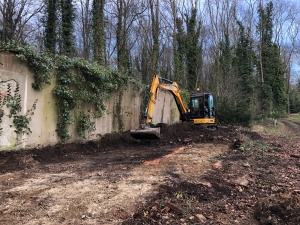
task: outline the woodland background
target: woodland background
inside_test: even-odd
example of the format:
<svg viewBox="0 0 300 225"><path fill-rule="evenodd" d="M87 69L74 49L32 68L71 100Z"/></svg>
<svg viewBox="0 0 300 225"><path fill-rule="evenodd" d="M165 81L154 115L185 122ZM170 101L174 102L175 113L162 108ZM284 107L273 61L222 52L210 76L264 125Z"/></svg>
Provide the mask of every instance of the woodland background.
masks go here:
<svg viewBox="0 0 300 225"><path fill-rule="evenodd" d="M300 27L299 2L283 0L266 1L258 0L102 0L0 0L0 40L3 46L13 42L25 46L34 45L35 52L41 56L53 57L62 56L70 58L83 59L94 65L115 70L128 80L132 80L149 85L154 74L177 82L184 97L199 87L204 91L213 93L216 103L217 118L219 123L249 125L254 121L268 117L277 118L287 114L300 112L300 79L299 74ZM100 80L95 80L92 87L97 86ZM109 79L114 79L114 72Z"/></svg>

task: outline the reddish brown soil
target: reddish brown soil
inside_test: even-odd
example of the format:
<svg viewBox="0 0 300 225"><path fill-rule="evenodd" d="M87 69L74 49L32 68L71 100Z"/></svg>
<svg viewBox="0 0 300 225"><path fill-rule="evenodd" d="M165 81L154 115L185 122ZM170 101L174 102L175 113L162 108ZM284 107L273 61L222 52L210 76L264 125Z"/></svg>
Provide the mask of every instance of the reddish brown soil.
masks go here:
<svg viewBox="0 0 300 225"><path fill-rule="evenodd" d="M0 224L137 224L271 224L300 224L300 179L299 175L300 165L300 124L283 122L281 126L286 128L288 136L275 137L248 131L240 131L233 127L219 127L218 131L186 123L169 126L161 125L161 140L136 140L131 137L128 131L121 134L107 134L98 141L51 146L40 149L12 152L0 152ZM204 171L196 171L196 165L181 164L185 168L190 167L190 172L179 172L175 168L180 159L172 161L172 165L160 163L160 170L165 178L152 181L153 190L141 194L139 200L132 197L135 191L143 189L122 189L121 182L128 182L136 168L141 167L141 175L139 179L132 180L130 184L141 184L151 177L145 173L155 167L155 163L148 163L160 159L166 160L173 155L184 157L189 155L191 163L196 154L189 149L200 148L197 154L201 154L201 146L211 148L211 153L216 152L215 156L209 159L210 164ZM98 181L97 186L91 188L80 197L69 201L67 212L63 212L67 203L56 206L57 199L51 193L55 190L60 194L57 188L65 187L63 198L72 198L68 195L69 187L81 194L85 186L73 186L89 180ZM109 205L99 202L100 190L112 191ZM29 182L37 182L39 178L46 182L37 190ZM126 193L114 199L116 189ZM225 150L217 150L218 146L227 146ZM103 181L105 186L100 189L99 184ZM93 212L87 209L93 203ZM153 167L146 167L146 162ZM61 174L71 174L66 176Z"/></svg>

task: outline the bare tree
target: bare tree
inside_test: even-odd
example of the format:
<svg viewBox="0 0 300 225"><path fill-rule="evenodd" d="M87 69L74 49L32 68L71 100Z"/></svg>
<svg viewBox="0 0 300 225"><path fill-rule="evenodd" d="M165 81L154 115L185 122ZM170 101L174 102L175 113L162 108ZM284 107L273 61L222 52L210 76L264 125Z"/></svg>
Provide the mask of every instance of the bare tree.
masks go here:
<svg viewBox="0 0 300 225"><path fill-rule="evenodd" d="M76 24L75 29L77 34L78 32L76 43L77 41L79 55L88 60L90 60L91 51L92 43L91 44L92 38L92 27L91 4L91 0L79 0L77 7L77 13Z"/></svg>
<svg viewBox="0 0 300 225"><path fill-rule="evenodd" d="M131 62L130 58L130 51L137 39L134 35L129 35L134 32L133 27L137 19L142 16L146 8L145 6L138 1L134 0L117 0L116 3L117 12L116 39L117 56L118 68L121 69L129 70Z"/></svg>
<svg viewBox="0 0 300 225"><path fill-rule="evenodd" d="M153 44L152 42L151 57L151 70L153 75L157 74L158 73L158 69L159 51L159 45L160 47L159 38L160 31L159 10L159 0L149 0L150 12L151 24L152 36Z"/></svg>
<svg viewBox="0 0 300 225"><path fill-rule="evenodd" d="M34 17L42 11L44 4L42 0L2 0L0 3L0 12L3 18L0 18L1 40L7 42L13 40L19 42L25 42L28 37L34 32L38 29L38 24L34 23L30 23Z"/></svg>
<svg viewBox="0 0 300 225"><path fill-rule="evenodd" d="M222 53L220 51L220 43L225 43L225 40L230 42L229 45L234 45L237 39L238 30L235 18L238 1L234 0L230 1L226 0L206 0L204 6L203 12L208 16L204 17L204 22L202 35L203 41L203 50L206 54L203 58L203 67L205 71L206 80L205 84L210 86L210 91L214 92L216 96L220 97L225 95L230 96L233 94L233 90L228 84L229 80L235 80L231 76L234 74L229 74L222 72L223 69L220 63L220 57Z"/></svg>

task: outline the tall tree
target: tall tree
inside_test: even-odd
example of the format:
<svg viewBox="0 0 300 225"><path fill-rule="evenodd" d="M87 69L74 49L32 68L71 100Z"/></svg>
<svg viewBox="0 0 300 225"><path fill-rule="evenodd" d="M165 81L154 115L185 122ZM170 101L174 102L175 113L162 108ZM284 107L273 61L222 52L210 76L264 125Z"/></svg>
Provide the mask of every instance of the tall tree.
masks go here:
<svg viewBox="0 0 300 225"><path fill-rule="evenodd" d="M221 87L223 87L223 90L227 89L228 85L230 82L231 81L230 78L232 74L232 60L233 60L230 43L229 34L226 32L224 36L224 40L220 42L219 46L220 51L220 55L219 60L220 68L222 83L220 83ZM225 92L225 93L229 94L226 92Z"/></svg>
<svg viewBox="0 0 300 225"><path fill-rule="evenodd" d="M234 123L236 118L235 117L235 103L237 95L236 94L236 89L233 87L236 87L236 77L233 71L233 66L232 68L233 60L233 50L230 41L228 33L224 33L224 40L220 41L219 46L219 54L216 59L215 66L215 70L214 68L215 74L214 83L217 87L219 93L216 97L219 117L220 122L226 124L230 123Z"/></svg>
<svg viewBox="0 0 300 225"><path fill-rule="evenodd" d="M135 31L134 27L137 21L143 14L146 9L143 3L139 2L135 0L116 0L116 11L117 18L116 33L116 38L117 60L118 68L129 72L131 71L132 65L130 52L138 38L139 37L135 37Z"/></svg>
<svg viewBox="0 0 300 225"><path fill-rule="evenodd" d="M45 35L44 42L45 48L49 50L50 52L55 53L56 49L57 35L56 37L57 21L57 9L58 5L57 0L47 0L46 3L45 14L42 20L43 25L44 23L45 31Z"/></svg>
<svg viewBox="0 0 300 225"><path fill-rule="evenodd" d="M192 8L191 16L187 18L187 29L186 46L186 50L187 72L187 77L188 89L192 91L196 90L196 88L198 84L198 79L200 72L201 74L202 62L202 47L199 40L201 25L200 21L199 24L196 19L197 10L196 8Z"/></svg>
<svg viewBox="0 0 300 225"><path fill-rule="evenodd" d="M284 65L281 59L280 54L279 48L277 44L273 44L272 49L272 54L271 69L273 77L272 78L271 84L273 96L272 103L273 101L273 108L272 106L273 112L276 114L273 116L280 116L286 112L287 108L287 99L286 84Z"/></svg>
<svg viewBox="0 0 300 225"><path fill-rule="evenodd" d="M60 43L61 49L60 47L60 52L62 55L75 56L74 35L73 36L74 28L75 11L74 9L73 0L61 0L61 36Z"/></svg>
<svg viewBox="0 0 300 225"><path fill-rule="evenodd" d="M293 1L274 1L274 14L273 12L274 18L274 42L277 43L280 50L280 54L284 64L285 75L286 79L287 95L288 98L291 90L291 86L292 70L294 62L293 61L294 54L297 46L297 40L299 35L300 27L298 12L299 10L299 4ZM289 114L289 107L288 105L287 110ZM289 99L287 102L289 103Z"/></svg>
<svg viewBox="0 0 300 225"><path fill-rule="evenodd" d="M159 51L160 44L159 41L160 28L159 17L159 0L149 0L150 11L151 15L151 22L152 36L152 40L151 59L151 69L152 75L154 75L158 73L158 69Z"/></svg>
<svg viewBox="0 0 300 225"><path fill-rule="evenodd" d="M280 116L285 110L287 106L286 85L284 76L285 72L282 60L281 59L279 49L277 44L273 43L272 39L273 37L273 2L271 1L265 6L265 10L261 4L259 6L259 21L258 30L260 35L259 56L259 67L261 87L260 98L261 109L264 116Z"/></svg>
<svg viewBox="0 0 300 225"><path fill-rule="evenodd" d="M140 68L139 72L140 71L142 83L147 84L149 84L151 82L151 78L153 75L149 73L151 70L151 62L148 60L152 58L151 57L149 54L149 48L148 50L147 46L143 46L141 54L141 59Z"/></svg>
<svg viewBox="0 0 300 225"><path fill-rule="evenodd" d="M147 84L151 82L153 75L152 68L151 70L152 64L152 44L151 46L152 41L151 36L152 38L151 23L151 22L144 17L140 17L138 21L138 26L136 35L138 36L139 40L136 45L138 45L133 49L136 51L135 56L135 63L134 65L136 69L135 72L137 79L141 79L142 83Z"/></svg>
<svg viewBox="0 0 300 225"><path fill-rule="evenodd" d="M90 5L90 0L80 0L79 17L78 25L78 29L76 30L81 33L82 49L80 49L81 51L81 56L86 59L89 60L90 60L91 47L91 26Z"/></svg>
<svg viewBox="0 0 300 225"><path fill-rule="evenodd" d="M126 8L126 2L123 0L117 0L117 7L118 11L117 18L116 39L117 55L118 68L121 69L128 69L129 65L130 57L129 58L128 39L128 35L126 31L126 24L128 16L128 8Z"/></svg>
<svg viewBox="0 0 300 225"><path fill-rule="evenodd" d="M237 78L238 76L237 88L239 92L236 101L235 111L236 113L235 117L237 122L243 125L249 125L252 121L252 117L254 106L254 87L255 81L253 73L254 71L254 64L255 56L250 35L250 28L246 34L245 28L241 22L237 21L239 28L239 34L238 43L235 49L234 67L236 68Z"/></svg>
<svg viewBox="0 0 300 225"><path fill-rule="evenodd" d="M104 12L105 0L93 0L93 12L92 10L93 16L93 36L94 44L93 42L94 50L94 60L99 63L97 64L104 65L105 63L105 33L104 26L105 28L104 19Z"/></svg>
<svg viewBox="0 0 300 225"><path fill-rule="evenodd" d="M175 75L174 77L176 81L180 86L185 87L187 86L186 82L184 82L185 74L186 54L186 35L184 31L183 23L182 19L178 18L176 20L177 33L176 31L176 47L174 50L174 71Z"/></svg>
<svg viewBox="0 0 300 225"><path fill-rule="evenodd" d="M273 70L271 68L272 56L272 52L273 22L272 17L273 3L269 2L265 9L261 3L259 6L258 12L259 16L259 22L257 28L259 35L260 39L259 44L259 64L258 69L260 76L259 75L260 87L260 95L259 102L260 100L261 111L262 115L267 116L271 111L273 95L271 86L272 82L272 74Z"/></svg>

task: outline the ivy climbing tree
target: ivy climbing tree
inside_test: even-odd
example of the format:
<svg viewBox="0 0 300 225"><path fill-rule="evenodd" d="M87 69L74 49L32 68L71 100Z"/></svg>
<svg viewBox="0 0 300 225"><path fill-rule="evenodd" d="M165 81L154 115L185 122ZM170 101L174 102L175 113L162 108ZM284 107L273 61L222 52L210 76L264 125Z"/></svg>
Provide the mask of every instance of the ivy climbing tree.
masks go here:
<svg viewBox="0 0 300 225"><path fill-rule="evenodd" d="M272 53L273 59L271 67L273 77L272 78L272 84L271 82L273 97L273 104L272 111L270 115L270 116L274 118L274 117L277 118L281 116L285 113L287 109L287 105L286 84L284 66L280 56L279 48L277 44L273 44L272 49Z"/></svg>
<svg viewBox="0 0 300 225"><path fill-rule="evenodd" d="M255 80L253 72L254 72L254 65L255 55L249 33L246 33L245 27L243 25L240 21L236 21L239 27L239 35L237 47L235 49L235 56L233 60L233 64L236 71L238 80L236 89L237 88L239 93L236 99L235 114L234 118L235 118L237 123L245 126L249 126L252 121L254 106L254 90Z"/></svg>
<svg viewBox="0 0 300 225"><path fill-rule="evenodd" d="M263 5L259 5L259 22L257 28L258 32L260 36L258 70L260 75L258 80L260 85L259 87L260 91L259 99L261 112L263 116L268 116L277 117L281 116L284 112L286 108L287 104L285 89L285 83L283 65L282 61L280 58L279 49L277 45L272 42L273 34L273 4L271 0L264 9Z"/></svg>
<svg viewBox="0 0 300 225"><path fill-rule="evenodd" d="M70 56L76 56L74 44L74 37L73 33L74 29L74 21L75 17L74 10L73 0L62 0L60 1L61 13L61 28L60 49L60 54Z"/></svg>
<svg viewBox="0 0 300 225"><path fill-rule="evenodd" d="M198 22L196 18L197 12L197 8L192 8L191 15L186 15L185 22L186 20L186 32L182 18L176 18L176 42L174 50L174 78L180 87L187 89L193 93L199 85L202 67L202 46L199 39L200 38L201 22Z"/></svg>
<svg viewBox="0 0 300 225"><path fill-rule="evenodd" d="M212 83L215 85L214 89L217 90L218 95L215 96L217 104L219 117L219 122L222 124L226 124L233 123L235 113L234 108L235 110L235 102L236 98L235 91L236 82L235 75L233 72L233 66L232 68L233 59L232 55L233 50L231 46L229 37L228 33L224 33L224 39L219 42L219 50L215 60L215 66L214 71L216 74L215 79L212 79Z"/></svg>
<svg viewBox="0 0 300 225"><path fill-rule="evenodd" d="M70 56L76 56L75 45L75 38L73 34L74 30L75 10L73 0L46 0L46 5L43 16L41 20L45 30L45 34L44 45L47 50L53 54L57 52L60 54Z"/></svg>
<svg viewBox="0 0 300 225"><path fill-rule="evenodd" d="M94 61L95 61L100 65L105 65L105 40L104 19L104 10L105 0L93 0L93 8L92 12L93 18L93 35L94 45L93 43L94 49Z"/></svg>
<svg viewBox="0 0 300 225"><path fill-rule="evenodd" d="M45 1L45 3L46 5L44 15L42 18L42 21L41 21L45 28L45 35L44 42L45 48L49 51L54 54L56 50L56 45L57 39L56 35L57 23L57 15L56 17L58 3L57 0L49 0Z"/></svg>
<svg viewBox="0 0 300 225"><path fill-rule="evenodd" d="M199 40L201 25L201 23L197 23L196 16L197 10L196 8L192 8L192 13L190 17L187 17L187 27L186 46L186 50L187 72L187 86L188 90L192 91L196 90L198 82L198 76L200 75L202 66L202 47L200 43L199 45Z"/></svg>
<svg viewBox="0 0 300 225"><path fill-rule="evenodd" d="M176 47L174 50L174 78L179 85L180 87L184 87L184 77L186 73L185 74L186 54L186 35L184 31L182 19L178 18L176 20L177 33L176 34Z"/></svg>

